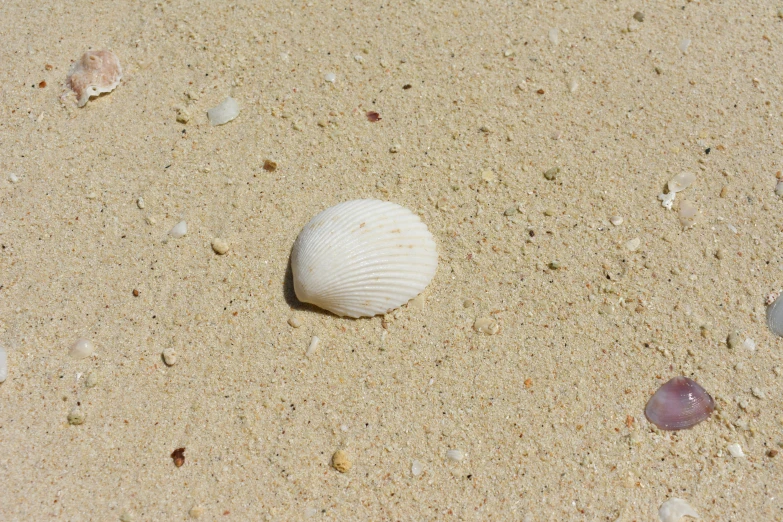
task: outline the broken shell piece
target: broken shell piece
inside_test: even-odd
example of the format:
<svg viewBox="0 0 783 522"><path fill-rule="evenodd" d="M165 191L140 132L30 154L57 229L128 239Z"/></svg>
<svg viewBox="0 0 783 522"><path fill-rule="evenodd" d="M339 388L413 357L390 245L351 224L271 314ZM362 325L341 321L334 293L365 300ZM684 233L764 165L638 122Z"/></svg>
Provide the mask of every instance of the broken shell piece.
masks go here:
<svg viewBox="0 0 783 522"><path fill-rule="evenodd" d="M783 299L776 296L774 301L768 307L766 312L767 324L772 333L778 336L783 336Z"/></svg>
<svg viewBox="0 0 783 522"><path fill-rule="evenodd" d="M694 204L684 199L680 204L679 209L679 220L681 224L684 229L688 229L694 226L696 222L698 211Z"/></svg>
<svg viewBox="0 0 783 522"><path fill-rule="evenodd" d="M735 443L728 446L727 449L732 457L736 458L740 458L745 457L745 455L741 447L738 443Z"/></svg>
<svg viewBox="0 0 783 522"><path fill-rule="evenodd" d="M659 194L658 199L662 202L661 205L668 210L672 210L674 200L676 195L677 194L673 192L669 192L668 194Z"/></svg>
<svg viewBox="0 0 783 522"><path fill-rule="evenodd" d="M473 327L475 331L488 335L492 335L496 334L499 330L499 326L496 320L490 317L480 317L475 320Z"/></svg>
<svg viewBox="0 0 783 522"><path fill-rule="evenodd" d="M698 520L699 516L698 514L686 501L676 498L672 498L662 504L659 509L659 518L661 522L680 522L683 516L693 517Z"/></svg>
<svg viewBox="0 0 783 522"><path fill-rule="evenodd" d="M169 232L169 235L175 239L183 237L187 234L187 225L186 221L181 221L174 226Z"/></svg>
<svg viewBox="0 0 783 522"><path fill-rule="evenodd" d="M214 126L221 125L231 121L239 115L240 111L239 105L234 99L229 96L222 102L218 105L207 111L207 113L210 123Z"/></svg>
<svg viewBox="0 0 783 522"><path fill-rule="evenodd" d="M69 351L69 355L74 359L82 359L90 356L94 351L94 346L92 342L84 338L80 338L72 345Z"/></svg>
<svg viewBox="0 0 783 522"><path fill-rule="evenodd" d="M81 59L73 64L66 79L66 85L77 95L77 107L83 107L91 97L110 92L118 86L122 76L122 70L118 58L113 52L106 50L100 51L89 51L84 54Z"/></svg>
<svg viewBox="0 0 783 522"><path fill-rule="evenodd" d="M660 429L673 431L690 428L710 417L715 408L714 400L698 383L684 376L680 376L672 379L664 384L655 392L646 405L645 412L646 418Z"/></svg>
<svg viewBox="0 0 783 522"><path fill-rule="evenodd" d="M694 182L696 178L694 174L686 171L683 171L672 178L668 183L668 189L670 193L676 193L686 189Z"/></svg>

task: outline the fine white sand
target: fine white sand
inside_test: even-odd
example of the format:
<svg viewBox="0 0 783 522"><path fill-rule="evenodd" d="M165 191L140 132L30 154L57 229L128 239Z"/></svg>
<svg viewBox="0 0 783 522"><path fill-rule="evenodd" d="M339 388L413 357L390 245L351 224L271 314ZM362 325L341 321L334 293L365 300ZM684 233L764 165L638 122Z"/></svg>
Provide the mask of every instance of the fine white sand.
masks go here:
<svg viewBox="0 0 783 522"><path fill-rule="evenodd" d="M41 2L7 0L0 4L0 338L8 353L9 378L0 385L0 520L185 520L201 511L204 520L654 520L663 501L682 497L706 520L779 520L783 512L781 383L783 342L766 328L764 297L782 286L781 200L773 193L781 163L783 21L769 2L603 2L226 2ZM318 210L355 197L391 200L419 213L438 243L440 267L422 300L383 317L350 321L297 304L287 272L290 249L299 230ZM660 432L643 417L646 401L662 383L679 374L693 378L711 393L719 408L709 421L683 432ZM121 85L78 110L73 94L60 101L70 65L89 49L111 49L125 69ZM657 199L668 179L686 169L698 177L668 212ZM242 114L224 126L210 126L205 112L229 96L238 101ZM687 199L700 211L694 228L682 230L676 210ZM79 361L67 356L72 342L83 337L95 343L95 354ZM476 318L494 318L501 328L494 336L473 331ZM346 474L330 466L332 454L342 448L353 465ZM726 336L736 331L756 346L727 348ZM215 237L229 242L229 253L219 257L210 246ZM184 219L188 235L174 240L167 232ZM176 468L171 453L185 447L185 463ZM176 365L162 363L163 349L176 351ZM85 416L83 425L67 423L75 407ZM726 447L738 442L746 457L732 458ZM313 335L321 340L315 353L305 356ZM465 454L460 462L446 458L452 448ZM419 477L410 473L414 459L424 468ZM294 310L303 325L287 324ZM554 181L542 174L560 166ZM639 237L635 252L623 246Z"/></svg>

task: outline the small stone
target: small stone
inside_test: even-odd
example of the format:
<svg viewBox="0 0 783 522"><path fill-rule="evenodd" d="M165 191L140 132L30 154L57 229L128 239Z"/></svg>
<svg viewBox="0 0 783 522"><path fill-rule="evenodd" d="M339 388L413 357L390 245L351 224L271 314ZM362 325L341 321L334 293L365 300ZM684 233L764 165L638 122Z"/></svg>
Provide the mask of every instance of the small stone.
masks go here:
<svg viewBox="0 0 783 522"><path fill-rule="evenodd" d="M549 262L548 267L552 270L558 270L561 268L561 264L559 261L555 260Z"/></svg>
<svg viewBox="0 0 783 522"><path fill-rule="evenodd" d="M463 301L463 308L469 308L473 306L474 304L474 300L468 298Z"/></svg>
<svg viewBox="0 0 783 522"><path fill-rule="evenodd" d="M92 342L84 338L80 338L72 345L69 351L69 356L75 359L82 359L88 357L93 354L94 350L94 346Z"/></svg>
<svg viewBox="0 0 783 522"><path fill-rule="evenodd" d="M10 174L9 174L8 178L11 183L17 183L19 180L18 176L16 174L12 173Z"/></svg>
<svg viewBox="0 0 783 522"><path fill-rule="evenodd" d="M480 126L479 130L484 133L490 133L491 131L491 130L488 126L484 125L483 125L481 126Z"/></svg>
<svg viewBox="0 0 783 522"><path fill-rule="evenodd" d="M778 450L773 449L769 449L766 453L766 454L769 458L773 458L777 456L779 452L778 451Z"/></svg>
<svg viewBox="0 0 783 522"><path fill-rule="evenodd" d="M723 249L718 249L717 251L716 249L715 255L716 259L721 260L723 259L725 254Z"/></svg>
<svg viewBox="0 0 783 522"><path fill-rule="evenodd" d="M273 172L275 171L277 167L277 163L276 162L269 159L265 159L263 165L263 169L269 172Z"/></svg>
<svg viewBox="0 0 783 522"><path fill-rule="evenodd" d="M740 445L736 443L728 446L727 449L733 458L740 458L745 457L745 455Z"/></svg>
<svg viewBox="0 0 783 522"><path fill-rule="evenodd" d="M544 175L545 179L550 180L550 181L555 180L560 171L560 167L553 167L544 172Z"/></svg>
<svg viewBox="0 0 783 522"><path fill-rule="evenodd" d="M183 237L187 234L187 224L185 221L181 221L174 226L169 232L170 236L175 239Z"/></svg>
<svg viewBox="0 0 783 522"><path fill-rule="evenodd" d="M498 178L492 170L486 170L481 173L482 180L488 183L495 181Z"/></svg>
<svg viewBox="0 0 783 522"><path fill-rule="evenodd" d="M419 461L415 460L413 460L411 467L411 471L412 475L417 477L421 475L423 471L423 466Z"/></svg>
<svg viewBox="0 0 783 522"><path fill-rule="evenodd" d="M320 343L320 339L317 336L313 336L309 344L308 348L306 352L306 356L310 356L314 354L317 350Z"/></svg>
<svg viewBox="0 0 783 522"><path fill-rule="evenodd" d="M172 348L167 348L163 350L161 355L164 362L167 366L172 366L176 363L177 359L176 351Z"/></svg>
<svg viewBox="0 0 783 522"><path fill-rule="evenodd" d="M82 425L85 421L85 414L77 407L73 408L67 417L68 423L71 425Z"/></svg>
<svg viewBox="0 0 783 522"><path fill-rule="evenodd" d="M760 388L756 387L751 387L751 392L756 399L764 400L766 397L765 393Z"/></svg>
<svg viewBox="0 0 783 522"><path fill-rule="evenodd" d="M400 145L398 144L394 144L390 147L389 152L392 153L398 153L401 149Z"/></svg>
<svg viewBox="0 0 783 522"><path fill-rule="evenodd" d="M516 205L514 205L509 207L504 211L504 215L508 217L511 216L515 215L517 213L518 209Z"/></svg>
<svg viewBox="0 0 783 522"><path fill-rule="evenodd" d="M192 518L196 519L200 518L203 514L205 509L201 506L193 506L189 511L189 516Z"/></svg>
<svg viewBox="0 0 783 522"><path fill-rule="evenodd" d="M783 8L779 8L777 11L777 14L778 18L783 18Z"/></svg>
<svg viewBox="0 0 783 522"><path fill-rule="evenodd" d="M88 375L85 381L85 387L90 388L94 388L99 382L99 374L97 371L93 371L88 374Z"/></svg>
<svg viewBox="0 0 783 522"><path fill-rule="evenodd" d="M220 238L214 238L211 243L212 248L215 253L219 255L224 255L228 252L230 247L227 241Z"/></svg>
<svg viewBox="0 0 783 522"><path fill-rule="evenodd" d="M4 382L7 378L8 373L7 360L7 355L6 351L4 347L0 346L0 383Z"/></svg>
<svg viewBox="0 0 783 522"><path fill-rule="evenodd" d="M146 205L144 200L143 197L139 197L137 200L137 207L140 209L144 209Z"/></svg>
<svg viewBox="0 0 783 522"><path fill-rule="evenodd" d="M338 450L333 454L331 463L332 467L341 473L346 473L352 468L352 463L348 456L346 452L342 450Z"/></svg>
<svg viewBox="0 0 783 522"><path fill-rule="evenodd" d="M222 125L231 121L239 115L241 110L236 100L235 100L229 96L216 106L208 110L207 113L210 124L214 126Z"/></svg>
<svg viewBox="0 0 783 522"><path fill-rule="evenodd" d="M549 39L552 44L553 45L557 45L559 42L559 32L557 28L552 28L551 30L550 28L548 35Z"/></svg>
<svg viewBox="0 0 783 522"><path fill-rule="evenodd" d="M658 66L656 66L655 68L654 66L654 70L658 75L662 75L664 71L662 67Z"/></svg>
<svg viewBox="0 0 783 522"><path fill-rule="evenodd" d="M694 204L684 199L680 204L678 216L681 226L685 229L691 228L695 225L698 215L698 211Z"/></svg>
<svg viewBox="0 0 783 522"><path fill-rule="evenodd" d="M191 114L187 109L183 108L176 108L177 115L176 116L176 121L180 123L185 124L189 122L191 118Z"/></svg>
<svg viewBox="0 0 783 522"><path fill-rule="evenodd" d="M570 93L574 93L578 90L579 84L579 82L575 79L571 79L568 83L568 88Z"/></svg>
<svg viewBox="0 0 783 522"><path fill-rule="evenodd" d="M633 18L640 23L644 21L645 17L644 13L638 11L634 13Z"/></svg>
<svg viewBox="0 0 783 522"><path fill-rule="evenodd" d="M776 196L783 197L783 181L778 181L776 185L775 192Z"/></svg>
<svg viewBox="0 0 783 522"><path fill-rule="evenodd" d="M756 344L754 340L750 338L748 338L743 341L743 347L751 351L755 351L756 347Z"/></svg>
<svg viewBox="0 0 783 522"><path fill-rule="evenodd" d="M555 215L555 211L552 209L548 208L543 211L544 215L548 217L551 217Z"/></svg>
<svg viewBox="0 0 783 522"><path fill-rule="evenodd" d="M724 198L726 198L728 195L729 189L727 185L723 185L719 194L719 197Z"/></svg>
<svg viewBox="0 0 783 522"><path fill-rule="evenodd" d="M740 336L738 332L732 332L727 336L726 343L729 349L734 349L738 347L742 341L741 342Z"/></svg>
<svg viewBox="0 0 783 522"><path fill-rule="evenodd" d="M636 251L639 247L641 243L641 242L640 238L635 238L626 242L624 246L629 251Z"/></svg>
<svg viewBox="0 0 783 522"><path fill-rule="evenodd" d="M336 74L331 72L330 72L325 74L324 79L326 82L333 83L336 81Z"/></svg>
<svg viewBox="0 0 783 522"><path fill-rule="evenodd" d="M135 520L134 514L128 511L126 511L121 514L119 518L120 522L134 522Z"/></svg>
<svg viewBox="0 0 783 522"><path fill-rule="evenodd" d="M183 447L174 450L170 455L176 467L181 467L185 462L185 453L186 449Z"/></svg>
<svg viewBox="0 0 783 522"><path fill-rule="evenodd" d="M302 326L302 322L300 318L297 314L292 314L288 319L287 321L290 326L294 328L298 328Z"/></svg>
<svg viewBox="0 0 783 522"><path fill-rule="evenodd" d="M621 225L624 221L624 219L620 216L611 216L609 220L612 225L617 226Z"/></svg>
<svg viewBox="0 0 783 522"><path fill-rule="evenodd" d="M499 330L499 326L496 320L490 317L481 317L476 319L473 326L474 330L480 333L487 335L492 335L496 334Z"/></svg>
<svg viewBox="0 0 783 522"><path fill-rule="evenodd" d="M465 455L461 450L455 449L451 449L446 452L446 457L450 460L457 462L461 461L464 459Z"/></svg>
<svg viewBox="0 0 783 522"><path fill-rule="evenodd" d="M133 289L132 294L134 297L138 297L140 294L140 293L138 289Z"/></svg>

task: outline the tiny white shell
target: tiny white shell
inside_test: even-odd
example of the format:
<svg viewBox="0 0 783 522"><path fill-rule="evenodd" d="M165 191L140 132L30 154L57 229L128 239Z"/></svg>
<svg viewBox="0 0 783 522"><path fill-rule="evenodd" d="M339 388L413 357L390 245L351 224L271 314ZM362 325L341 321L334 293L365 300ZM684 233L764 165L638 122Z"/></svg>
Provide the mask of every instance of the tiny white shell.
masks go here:
<svg viewBox="0 0 783 522"><path fill-rule="evenodd" d="M78 359L82 359L87 357L91 355L94 351L94 346L92 342L84 338L80 338L72 345L69 351L70 358Z"/></svg>
<svg viewBox="0 0 783 522"><path fill-rule="evenodd" d="M302 230L294 243L291 259L295 293L300 301L313 304L340 316L361 317L382 314L401 306L424 290L434 276L437 266L436 244L426 226L415 213L397 204L376 200L353 200L333 206L316 215Z"/></svg>
<svg viewBox="0 0 783 522"><path fill-rule="evenodd" d="M181 221L174 226L169 232L169 235L175 239L183 237L187 234L187 224L185 221Z"/></svg>
<svg viewBox="0 0 783 522"><path fill-rule="evenodd" d="M660 505L659 512L659 518L661 522L680 522L683 516L687 516L695 519L699 519L699 515L697 513L688 503L681 499L676 498L672 498Z"/></svg>
<svg viewBox="0 0 783 522"><path fill-rule="evenodd" d="M668 188L670 193L676 193L686 189L695 181L696 177L694 174L686 171L683 171L672 178L668 183Z"/></svg>
<svg viewBox="0 0 783 522"><path fill-rule="evenodd" d="M218 105L208 110L207 113L211 125L215 126L222 125L231 121L237 117L240 112L240 108L237 102L229 96Z"/></svg>
<svg viewBox="0 0 783 522"><path fill-rule="evenodd" d="M775 301L768 306L766 314L768 326L773 333L778 336L783 336L783 298L777 297Z"/></svg>

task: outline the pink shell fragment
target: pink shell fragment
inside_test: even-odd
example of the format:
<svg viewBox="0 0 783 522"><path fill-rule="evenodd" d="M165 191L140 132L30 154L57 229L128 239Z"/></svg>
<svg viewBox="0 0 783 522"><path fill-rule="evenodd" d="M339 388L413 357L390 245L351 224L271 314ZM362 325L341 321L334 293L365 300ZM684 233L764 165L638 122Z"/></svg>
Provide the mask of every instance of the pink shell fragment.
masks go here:
<svg viewBox="0 0 783 522"><path fill-rule="evenodd" d="M645 409L645 414L648 420L663 430L678 430L690 428L707 419L715 409L714 399L697 383L689 378L680 376L672 379L661 386L649 400Z"/></svg>
<svg viewBox="0 0 783 522"><path fill-rule="evenodd" d="M78 107L83 107L91 97L110 92L117 87L122 77L122 71L118 57L113 52L106 50L99 51L89 51L84 54L81 59L73 64L66 79L66 85L76 94Z"/></svg>

